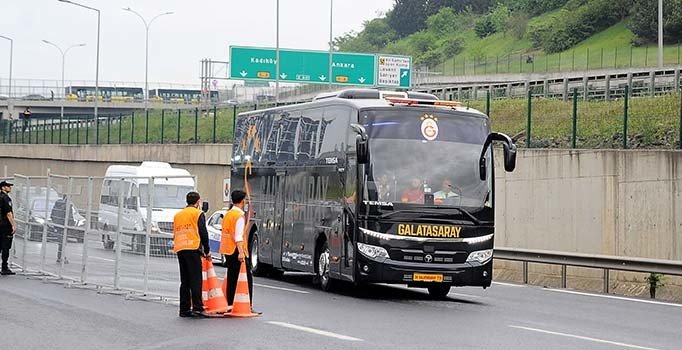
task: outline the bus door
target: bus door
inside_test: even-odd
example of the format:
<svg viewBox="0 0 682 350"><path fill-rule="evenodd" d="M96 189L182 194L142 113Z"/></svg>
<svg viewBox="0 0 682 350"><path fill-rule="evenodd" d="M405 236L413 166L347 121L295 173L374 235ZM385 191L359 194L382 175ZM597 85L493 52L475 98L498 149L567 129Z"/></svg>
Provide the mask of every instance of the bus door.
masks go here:
<svg viewBox="0 0 682 350"><path fill-rule="evenodd" d="M295 222L294 217L301 208L299 204L294 199L294 184L298 177L294 174L289 173L287 182L282 187L283 204L280 222L281 222L281 235L282 239L281 258L282 267L287 269L298 270L297 266L299 261L299 255L301 242L297 242L294 236L295 232L301 231L304 227L302 222Z"/></svg>
<svg viewBox="0 0 682 350"><path fill-rule="evenodd" d="M271 239L272 253L272 258L273 266L279 268L283 267L282 263L283 245L284 208L285 208L284 193L285 189L286 175L286 171L278 171L275 176L274 193L273 214L272 218L273 222L270 226L272 241Z"/></svg>
<svg viewBox="0 0 682 350"><path fill-rule="evenodd" d="M343 206L343 211L340 216L340 240L343 245L341 249L342 257L340 265L340 273L345 278L354 281L354 271L353 264L355 233L355 222L356 224L355 214L357 198L357 162L354 156L348 154L346 161L345 172L338 175L345 177L344 185L345 203Z"/></svg>

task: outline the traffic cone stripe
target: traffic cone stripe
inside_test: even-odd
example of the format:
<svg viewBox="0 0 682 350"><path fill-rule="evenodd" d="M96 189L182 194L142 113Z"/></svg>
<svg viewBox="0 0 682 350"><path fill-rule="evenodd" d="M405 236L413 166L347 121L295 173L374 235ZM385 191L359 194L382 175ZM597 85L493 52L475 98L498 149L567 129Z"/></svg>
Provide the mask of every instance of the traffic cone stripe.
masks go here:
<svg viewBox="0 0 682 350"><path fill-rule="evenodd" d="M235 297L234 301L236 302L245 303L243 302L250 303L250 299L248 294L236 294Z"/></svg>
<svg viewBox="0 0 682 350"><path fill-rule="evenodd" d="M242 279L247 280L247 278L248 278L246 273L240 273L238 277L238 279Z"/></svg>

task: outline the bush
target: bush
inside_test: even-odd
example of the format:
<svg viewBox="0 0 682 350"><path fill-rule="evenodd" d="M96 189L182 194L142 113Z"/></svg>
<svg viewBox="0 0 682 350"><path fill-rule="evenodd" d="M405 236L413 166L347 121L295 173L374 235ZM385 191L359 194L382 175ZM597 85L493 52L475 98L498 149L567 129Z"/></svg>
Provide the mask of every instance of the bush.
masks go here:
<svg viewBox="0 0 682 350"><path fill-rule="evenodd" d="M534 45L544 47L545 51L551 53L563 51L573 46L586 39L592 35L605 29L621 21L628 12L632 0L625 0L614 2L610 0L593 0L573 10L565 9L561 11L561 15L556 17L557 21L553 23L548 21L541 25L532 28L533 32L531 33L530 38ZM566 7L568 7L573 4L567 4Z"/></svg>
<svg viewBox="0 0 682 350"><path fill-rule="evenodd" d="M494 24L490 15L486 15L477 21L474 28L476 35L480 38L484 38L497 32Z"/></svg>

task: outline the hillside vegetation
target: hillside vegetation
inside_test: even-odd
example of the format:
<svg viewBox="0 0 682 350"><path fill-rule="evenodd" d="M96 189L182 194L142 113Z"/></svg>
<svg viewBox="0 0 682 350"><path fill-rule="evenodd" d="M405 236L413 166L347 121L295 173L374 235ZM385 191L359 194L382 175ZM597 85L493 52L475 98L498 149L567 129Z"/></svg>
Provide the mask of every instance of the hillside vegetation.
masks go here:
<svg viewBox="0 0 682 350"><path fill-rule="evenodd" d="M457 62L475 61L479 62L487 58L503 58L522 55L534 58L538 67L550 67L562 53L564 61L570 54L572 67L587 67L588 49L593 53L590 59L609 66L643 65L647 62L656 62L655 50L646 50L647 46L655 45L657 38L657 14L656 1L645 0L456 0L395 0L394 7L382 17L366 21L361 32L349 32L333 41L339 51L392 53L412 56L416 64L433 68L442 66L445 73L457 72ZM669 46L664 53L669 64L677 61L677 44L682 43L682 0L665 0L664 5L664 43ZM497 61L495 70L499 70L501 64Z"/></svg>

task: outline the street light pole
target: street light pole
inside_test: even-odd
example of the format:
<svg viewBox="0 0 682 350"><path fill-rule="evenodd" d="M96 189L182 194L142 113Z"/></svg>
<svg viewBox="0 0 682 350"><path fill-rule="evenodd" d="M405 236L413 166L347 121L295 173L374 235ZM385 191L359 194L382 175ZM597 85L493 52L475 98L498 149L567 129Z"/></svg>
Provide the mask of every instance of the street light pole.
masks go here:
<svg viewBox="0 0 682 350"><path fill-rule="evenodd" d="M167 15L173 14L173 12L168 12L162 13L154 17L148 22L144 18L141 14L129 8L123 8L123 10L128 11L138 16L142 21L145 26L146 33L145 42L145 88L143 96L144 96L144 101L145 113L147 112L148 106L149 93L148 82L148 58L149 36L149 31L152 24L156 19L162 16Z"/></svg>
<svg viewBox="0 0 682 350"><path fill-rule="evenodd" d="M8 97L11 101L12 96L11 92L12 88L12 74L13 54L13 39L10 38L5 36L0 35L0 38L8 40L10 43L10 49L9 70L9 80ZM11 110L10 113L9 111L11 120Z"/></svg>
<svg viewBox="0 0 682 350"><path fill-rule="evenodd" d="M662 69L663 63L663 0L658 0L658 67Z"/></svg>
<svg viewBox="0 0 682 350"><path fill-rule="evenodd" d="M60 125L59 142L61 145L61 129L63 121L64 115L64 105L66 97L65 86L65 59L66 55L72 48L85 46L87 45L83 43L70 46L66 50L62 50L58 45L47 40L42 40L43 42L56 48L61 53L62 57L62 67L61 90L63 94L64 92L64 96L61 101L60 112Z"/></svg>
<svg viewBox="0 0 682 350"><path fill-rule="evenodd" d="M333 68L332 70L333 64L333 5L334 1L330 0L330 21L329 44L329 73L328 77L329 81L329 86L330 92L332 89L332 80Z"/></svg>
<svg viewBox="0 0 682 350"><path fill-rule="evenodd" d="M277 11L276 18L276 85L275 87L276 103L277 107L279 104L279 89L280 67L280 63L279 40L279 30L280 8L280 0L276 0L276 13Z"/></svg>
<svg viewBox="0 0 682 350"><path fill-rule="evenodd" d="M62 2L85 8L97 12L97 33L96 56L96 68L95 87L94 110L94 118L97 122L98 118L98 109L99 87L99 67L100 45L100 31L101 23L100 19L101 15L100 10L92 7L87 6L68 0L59 0L57 1ZM99 143L99 132L96 132L96 143ZM86 140L86 144L89 142Z"/></svg>

